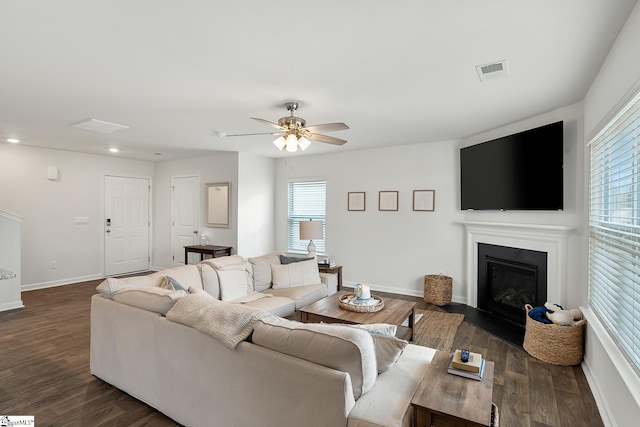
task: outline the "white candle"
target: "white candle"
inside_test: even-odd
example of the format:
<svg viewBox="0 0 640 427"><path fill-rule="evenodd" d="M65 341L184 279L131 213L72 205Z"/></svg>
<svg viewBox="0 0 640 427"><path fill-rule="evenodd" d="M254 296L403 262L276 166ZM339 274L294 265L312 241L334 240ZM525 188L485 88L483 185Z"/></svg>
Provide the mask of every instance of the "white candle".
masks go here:
<svg viewBox="0 0 640 427"><path fill-rule="evenodd" d="M369 285L362 285L361 290L361 294L359 298L360 299L370 299L371 297L370 289Z"/></svg>

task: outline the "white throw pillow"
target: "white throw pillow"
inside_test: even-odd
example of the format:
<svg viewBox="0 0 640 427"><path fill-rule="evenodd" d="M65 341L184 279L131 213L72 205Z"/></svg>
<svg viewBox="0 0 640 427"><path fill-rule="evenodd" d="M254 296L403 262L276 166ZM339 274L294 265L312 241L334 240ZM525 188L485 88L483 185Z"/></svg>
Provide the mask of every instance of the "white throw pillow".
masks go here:
<svg viewBox="0 0 640 427"><path fill-rule="evenodd" d="M165 280L164 274L157 272L148 275L134 276L120 279L111 277L106 279L97 286L96 290L102 295L108 298L112 298L113 294L120 289L129 288L154 287L162 287Z"/></svg>
<svg viewBox="0 0 640 427"><path fill-rule="evenodd" d="M226 301L238 298L246 295L252 290L249 281L249 276L247 270L230 270L226 271L222 270L218 270L220 285L221 300Z"/></svg>
<svg viewBox="0 0 640 427"><path fill-rule="evenodd" d="M315 259L299 262L283 265L278 265L272 264L271 266L273 289L277 289L288 288L296 286L305 285L321 284L321 281L317 263Z"/></svg>
<svg viewBox="0 0 640 427"><path fill-rule="evenodd" d="M271 264L280 264L280 260L277 253L275 252L258 257L249 258L248 260L251 264L253 269L254 287L256 291L261 292L271 287L272 285L272 281Z"/></svg>

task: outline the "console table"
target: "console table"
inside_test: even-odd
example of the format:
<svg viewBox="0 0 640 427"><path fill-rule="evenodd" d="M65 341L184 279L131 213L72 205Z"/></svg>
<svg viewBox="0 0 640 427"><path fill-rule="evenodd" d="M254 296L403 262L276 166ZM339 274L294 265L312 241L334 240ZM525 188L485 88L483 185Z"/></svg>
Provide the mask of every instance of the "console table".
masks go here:
<svg viewBox="0 0 640 427"><path fill-rule="evenodd" d="M488 426L492 425L492 399L494 368L494 362L486 361L483 377L480 381L465 378L448 373L447 369L451 356L449 352L437 351L411 402L414 410L414 423L415 427L434 426L471 427Z"/></svg>
<svg viewBox="0 0 640 427"><path fill-rule="evenodd" d="M188 263L188 253L190 252L199 253L201 262L204 258L205 254L210 255L214 258L226 256L230 256L232 247L227 246L209 245L192 245L190 246L184 246L185 250L185 265L189 264Z"/></svg>
<svg viewBox="0 0 640 427"><path fill-rule="evenodd" d="M337 289L338 291L342 290L342 266L340 265L330 266L326 264L318 264L318 266L319 272L331 274L337 274Z"/></svg>

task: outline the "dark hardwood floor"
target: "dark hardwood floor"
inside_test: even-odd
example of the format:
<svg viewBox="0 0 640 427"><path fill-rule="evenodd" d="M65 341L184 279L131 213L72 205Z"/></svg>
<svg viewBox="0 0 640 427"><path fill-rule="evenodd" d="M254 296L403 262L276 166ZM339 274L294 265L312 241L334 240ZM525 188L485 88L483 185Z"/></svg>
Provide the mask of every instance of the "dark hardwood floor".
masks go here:
<svg viewBox="0 0 640 427"><path fill-rule="evenodd" d="M0 313L0 415L34 415L37 426L176 426L177 424L154 409L89 374L90 299L100 280L22 293L25 308ZM465 321L459 329L454 344L456 348L465 346L495 362L494 401L499 407L501 427L522 426L603 426L587 382L580 367L558 367L540 362L526 354L523 350L500 339ZM440 310L417 297L393 296L418 301L418 308Z"/></svg>

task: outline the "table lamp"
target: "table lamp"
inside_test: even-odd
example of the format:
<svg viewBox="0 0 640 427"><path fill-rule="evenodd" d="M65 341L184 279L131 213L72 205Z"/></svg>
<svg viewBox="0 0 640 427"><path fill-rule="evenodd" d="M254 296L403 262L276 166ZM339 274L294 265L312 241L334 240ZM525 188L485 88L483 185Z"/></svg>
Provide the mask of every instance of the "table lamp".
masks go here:
<svg viewBox="0 0 640 427"><path fill-rule="evenodd" d="M299 235L300 240L310 240L307 248L309 256L314 257L316 256L315 252L316 248L315 244L313 243L313 239L323 239L323 221L314 221L310 219L309 221L300 221L299 223L300 237Z"/></svg>

